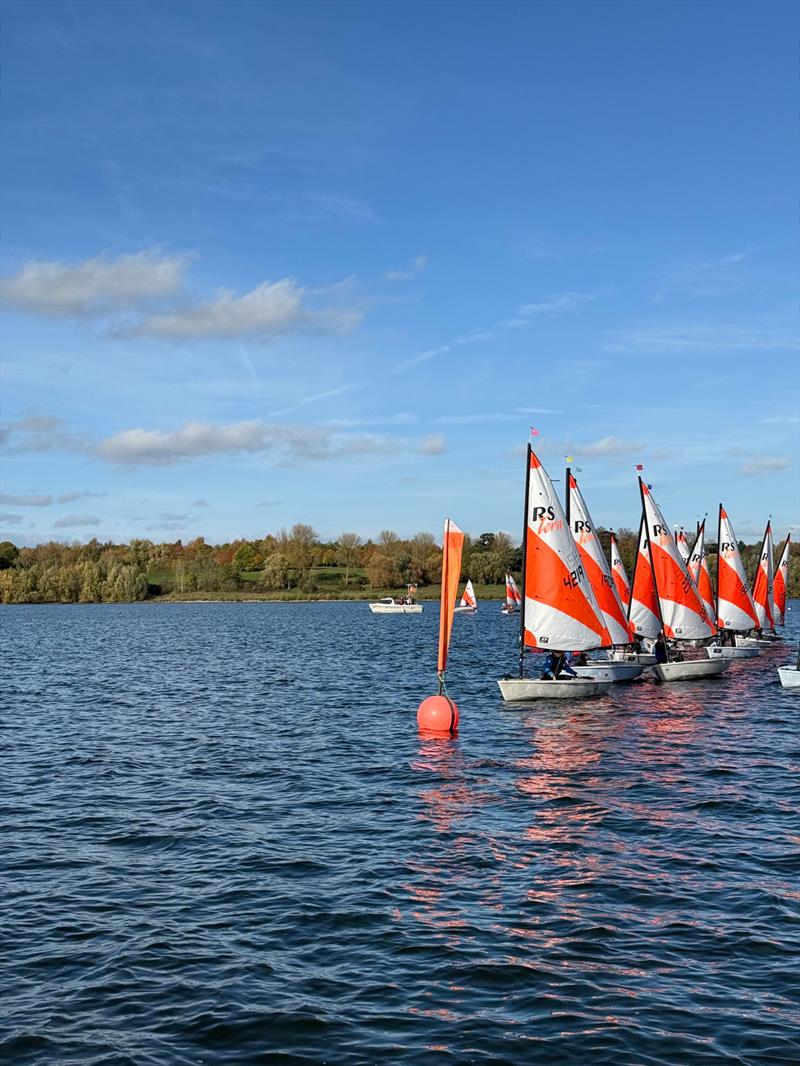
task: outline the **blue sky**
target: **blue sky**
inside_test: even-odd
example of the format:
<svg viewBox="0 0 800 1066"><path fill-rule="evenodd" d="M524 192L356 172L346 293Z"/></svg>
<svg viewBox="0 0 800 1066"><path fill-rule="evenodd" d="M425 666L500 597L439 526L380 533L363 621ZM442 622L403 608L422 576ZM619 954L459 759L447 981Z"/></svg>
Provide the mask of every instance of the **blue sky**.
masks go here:
<svg viewBox="0 0 800 1066"><path fill-rule="evenodd" d="M437 530L447 514L471 532L520 526L523 447L534 424L538 452L553 477L562 477L564 454L574 454L586 500L598 524L636 527L640 505L634 465L640 461L669 522L689 524L723 500L741 537L754 540L771 512L778 537L798 521L798 6L790 3L69 3L7 3L3 10L3 401L2 536L23 544L49 539L235 539L306 521L322 533Z"/></svg>

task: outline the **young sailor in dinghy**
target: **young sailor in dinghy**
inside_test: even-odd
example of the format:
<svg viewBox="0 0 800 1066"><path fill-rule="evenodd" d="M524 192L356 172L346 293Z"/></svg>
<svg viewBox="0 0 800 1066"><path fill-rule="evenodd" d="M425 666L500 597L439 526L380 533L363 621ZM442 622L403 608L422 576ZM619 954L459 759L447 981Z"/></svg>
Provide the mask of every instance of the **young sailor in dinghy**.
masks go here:
<svg viewBox="0 0 800 1066"><path fill-rule="evenodd" d="M542 680L553 680L578 677L577 675L566 660L566 654L562 651L556 651L549 654L544 661L541 676Z"/></svg>

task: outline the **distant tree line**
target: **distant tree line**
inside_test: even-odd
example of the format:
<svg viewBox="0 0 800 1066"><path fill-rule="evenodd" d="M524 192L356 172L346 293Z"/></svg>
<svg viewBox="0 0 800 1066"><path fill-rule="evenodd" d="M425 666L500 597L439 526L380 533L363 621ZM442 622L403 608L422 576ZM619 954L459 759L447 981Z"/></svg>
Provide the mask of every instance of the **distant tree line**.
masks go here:
<svg viewBox="0 0 800 1066"><path fill-rule="evenodd" d="M85 544L67 544L53 541L33 548L19 548L9 541L0 543L0 599L5 603L67 603L128 602L171 594L176 596L239 592L296 595L358 596L379 590L397 590L412 582L421 587L437 585L441 579L441 546L433 535L423 531L406 540L391 530L383 530L376 541L364 540L355 532L344 532L333 542L322 542L311 525L299 524L255 540L240 540L214 546L199 537L191 541L157 544L140 538L123 545L93 540ZM461 578L471 577L477 586L499 586L507 570L520 577L522 550L506 532L489 532L465 539ZM632 578L638 534L622 528L615 533L622 560ZM792 545L789 595L800 595L800 547ZM758 560L759 545L740 545L748 574L751 579ZM601 541L608 554L610 531L600 529ZM713 573L715 565L715 545L709 545L709 562Z"/></svg>

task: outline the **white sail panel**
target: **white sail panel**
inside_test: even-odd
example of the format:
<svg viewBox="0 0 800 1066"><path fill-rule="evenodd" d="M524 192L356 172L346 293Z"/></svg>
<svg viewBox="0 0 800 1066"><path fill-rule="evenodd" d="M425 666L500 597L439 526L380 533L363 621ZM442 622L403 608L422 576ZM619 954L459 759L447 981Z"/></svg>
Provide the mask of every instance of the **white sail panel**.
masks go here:
<svg viewBox="0 0 800 1066"><path fill-rule="evenodd" d="M629 620L636 635L653 640L659 636L662 630L662 624L658 609L649 552L649 541L645 524L642 519L639 537L629 608Z"/></svg>
<svg viewBox="0 0 800 1066"><path fill-rule="evenodd" d="M713 587L704 548L705 536L705 521L703 521L694 544L690 552L688 568L710 620L714 620L716 616L714 602Z"/></svg>
<svg viewBox="0 0 800 1066"><path fill-rule="evenodd" d="M788 579L790 535L787 535L775 570L773 586L774 612L774 619L775 625L785 625L785 620Z"/></svg>
<svg viewBox="0 0 800 1066"><path fill-rule="evenodd" d="M746 632L758 627L758 620L748 585L742 559L732 525L722 505L720 506L717 575L717 605L718 625L722 628L737 632Z"/></svg>
<svg viewBox="0 0 800 1066"><path fill-rule="evenodd" d="M605 624L557 495L550 479L533 451L529 448L524 587L524 642L528 648L568 650L586 650L611 645L611 637Z"/></svg>
<svg viewBox="0 0 800 1066"><path fill-rule="evenodd" d="M690 552L689 546L685 531L682 526L678 531L675 538L676 544L683 560L688 563Z"/></svg>
<svg viewBox="0 0 800 1066"><path fill-rule="evenodd" d="M774 606L773 595L774 575L773 571L774 559L774 550L771 525L768 521L766 528L753 585L752 596L760 629L774 629Z"/></svg>
<svg viewBox="0 0 800 1066"><path fill-rule="evenodd" d="M632 640L632 634L625 611L615 587L607 560L581 491L574 476L570 473L568 487L570 507L570 522L571 530L597 602L614 645L630 644Z"/></svg>
<svg viewBox="0 0 800 1066"><path fill-rule="evenodd" d="M627 610L630 602L631 592L630 582L618 549L616 539L612 533L610 540L611 571L617 593L621 601Z"/></svg>
<svg viewBox="0 0 800 1066"><path fill-rule="evenodd" d="M650 553L656 592L665 635L670 639L683 640L703 639L716 634L716 627L709 618L670 529L648 488L640 479L646 526L650 542Z"/></svg>

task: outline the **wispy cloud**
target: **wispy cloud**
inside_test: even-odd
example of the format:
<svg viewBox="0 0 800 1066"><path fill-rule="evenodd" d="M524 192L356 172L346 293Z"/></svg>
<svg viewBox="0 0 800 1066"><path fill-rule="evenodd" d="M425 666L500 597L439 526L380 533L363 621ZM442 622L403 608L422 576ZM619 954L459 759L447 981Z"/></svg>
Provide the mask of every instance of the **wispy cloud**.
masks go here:
<svg viewBox="0 0 800 1066"><path fill-rule="evenodd" d="M411 280L424 271L427 265L428 259L427 255L422 255L415 258L412 262L409 267L402 269L393 269L387 270L385 276L387 281L402 281Z"/></svg>
<svg viewBox="0 0 800 1066"><path fill-rule="evenodd" d="M340 333L348 330L360 321L363 312L354 308L313 308L307 303L308 292L293 279L287 278L274 283L264 282L255 289L241 296L227 290L221 291L214 299L191 306L152 314L120 330L121 333L176 340L228 339L244 337L265 341L290 331L321 333Z"/></svg>
<svg viewBox="0 0 800 1066"><path fill-rule="evenodd" d="M586 458L628 455L641 453L646 447L644 443L624 441L615 436L611 435L586 445L570 444L569 451L573 455Z"/></svg>
<svg viewBox="0 0 800 1066"><path fill-rule="evenodd" d="M31 416L15 420L0 425L0 442L9 452L28 451L39 452L55 450L80 451L85 450L86 446L84 439L68 430L65 422L60 418L48 416Z"/></svg>
<svg viewBox="0 0 800 1066"><path fill-rule="evenodd" d="M0 527L5 524L5 525L20 524L24 518L20 515L6 512L2 512L0 515Z"/></svg>
<svg viewBox="0 0 800 1066"><path fill-rule="evenodd" d="M774 330L720 325L693 324L684 326L655 326L616 331L606 335L606 347L615 350L623 350L633 348L653 351L703 349L758 350L796 349L798 345L797 337L789 332L782 333Z"/></svg>
<svg viewBox="0 0 800 1066"><path fill-rule="evenodd" d="M706 296L716 296L741 287L742 281L738 266L750 256L750 249L745 249L719 257L694 262L672 271L652 297L653 304L663 302L666 297L675 293L694 299Z"/></svg>
<svg viewBox="0 0 800 1066"><path fill-rule="evenodd" d="M762 474L777 472L789 468L792 464L792 460L787 457L754 457L746 463L739 467L739 472L745 476L758 476Z"/></svg>
<svg viewBox="0 0 800 1066"><path fill-rule="evenodd" d="M567 292L560 294L552 294L539 301L522 305L518 308L513 318L509 319L501 324L507 328L517 328L530 325L534 319L542 315L548 315L580 310L589 302L595 299L595 294L575 292Z"/></svg>
<svg viewBox="0 0 800 1066"><path fill-rule="evenodd" d="M578 310L596 297L592 294L570 292L561 294L553 294L536 303L531 303L520 306L513 317L500 322L488 329L481 329L457 336L446 344L425 350L399 363L392 369L391 373L400 373L437 357L448 353L457 347L491 339L495 336L498 330L524 327L533 325L539 315L556 314Z"/></svg>
<svg viewBox="0 0 800 1066"><path fill-rule="evenodd" d="M111 260L98 257L75 264L53 261L28 261L16 275L3 279L0 289L3 299L17 309L47 316L80 317L127 310L148 300L172 295L182 289L188 257L183 255L163 256L152 250Z"/></svg>
<svg viewBox="0 0 800 1066"><path fill-rule="evenodd" d="M205 507L209 506L208 501L202 498L191 501L191 505L194 507Z"/></svg>
<svg viewBox="0 0 800 1066"><path fill-rule="evenodd" d="M105 494L102 493L83 491L65 492L56 496L49 494L18 494L0 493L0 503L19 506L38 507L43 507L70 502L83 498L100 497Z"/></svg>
<svg viewBox="0 0 800 1066"><path fill-rule="evenodd" d="M60 517L54 524L54 528L64 528L81 527L96 526L101 524L101 519L96 516L88 514L76 514Z"/></svg>

